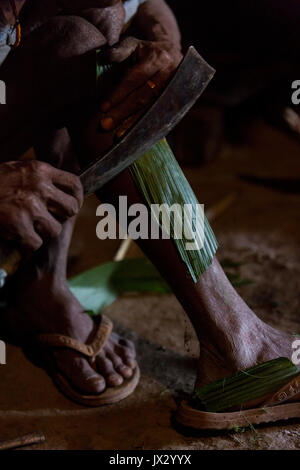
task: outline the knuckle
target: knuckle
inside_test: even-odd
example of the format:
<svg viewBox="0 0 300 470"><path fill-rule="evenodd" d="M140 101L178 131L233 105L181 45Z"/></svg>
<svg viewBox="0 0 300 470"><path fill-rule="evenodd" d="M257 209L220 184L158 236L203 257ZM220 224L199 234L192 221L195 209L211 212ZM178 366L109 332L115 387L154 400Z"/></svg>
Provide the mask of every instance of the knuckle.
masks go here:
<svg viewBox="0 0 300 470"><path fill-rule="evenodd" d="M41 162L36 160L30 160L27 164L28 168L32 171L30 172L37 172L39 170Z"/></svg>
<svg viewBox="0 0 300 470"><path fill-rule="evenodd" d="M9 215L8 219L8 223L15 233L21 234L24 230L25 233L27 231L28 221L26 211L22 210L23 211L14 211Z"/></svg>
<svg viewBox="0 0 300 470"><path fill-rule="evenodd" d="M25 196L24 197L24 206L27 211L31 214L33 214L37 212L38 210L38 200L36 196L33 192L27 192ZM39 183L36 183L36 187L38 184Z"/></svg>
<svg viewBox="0 0 300 470"><path fill-rule="evenodd" d="M39 161L35 160L32 160L28 162L28 168L30 172L31 177L29 181L32 186L32 189L36 189L34 190L40 189L41 184L43 183L48 172L50 165L44 162Z"/></svg>
<svg viewBox="0 0 300 470"><path fill-rule="evenodd" d="M43 241L42 240L38 235L34 234L30 231L26 232L25 231L21 240L22 245L26 246L28 248L33 251L35 251L39 249L42 245Z"/></svg>
<svg viewBox="0 0 300 470"><path fill-rule="evenodd" d="M121 46L122 46L126 48L130 48L134 46L138 45L138 40L135 38L131 36L130 36L121 41Z"/></svg>
<svg viewBox="0 0 300 470"><path fill-rule="evenodd" d="M35 192L38 192L39 194L39 198L41 195L44 199L45 196L46 198L49 193L49 183L44 179L46 178L39 177L41 178L37 178L35 182Z"/></svg>
<svg viewBox="0 0 300 470"><path fill-rule="evenodd" d="M36 161L36 171L40 174L46 174L51 167L48 163L40 161Z"/></svg>
<svg viewBox="0 0 300 470"><path fill-rule="evenodd" d="M163 65L170 64L172 61L170 53L164 49L160 51L159 55L159 59L160 61Z"/></svg>
<svg viewBox="0 0 300 470"><path fill-rule="evenodd" d="M73 201L72 199L66 208L66 215L69 217L71 217L77 214L79 210L79 208L77 203L74 199Z"/></svg>
<svg viewBox="0 0 300 470"><path fill-rule="evenodd" d="M28 239L27 246L34 251L36 251L42 246L43 242L39 237L30 237L32 238Z"/></svg>
<svg viewBox="0 0 300 470"><path fill-rule="evenodd" d="M47 237L55 238L59 236L62 230L62 225L53 218L52 220L46 219L44 218L40 218L38 222L38 226L44 227L43 231Z"/></svg>
<svg viewBox="0 0 300 470"><path fill-rule="evenodd" d="M82 185L79 177L75 175L71 174L71 177L73 181L73 184L75 188L80 190L82 189Z"/></svg>
<svg viewBox="0 0 300 470"><path fill-rule="evenodd" d="M53 238L57 238L61 233L62 229L62 225L57 222L52 224L51 223L50 230L50 234Z"/></svg>

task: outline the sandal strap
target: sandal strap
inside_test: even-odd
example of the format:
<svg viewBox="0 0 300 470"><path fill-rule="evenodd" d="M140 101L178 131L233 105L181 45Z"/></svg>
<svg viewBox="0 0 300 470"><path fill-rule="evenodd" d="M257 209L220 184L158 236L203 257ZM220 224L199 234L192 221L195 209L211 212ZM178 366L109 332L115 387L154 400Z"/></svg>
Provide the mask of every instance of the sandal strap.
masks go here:
<svg viewBox="0 0 300 470"><path fill-rule="evenodd" d="M289 383L284 386L279 390L270 398L262 405L266 406L273 406L278 404L282 404L294 399L299 393L300 395L300 373L289 382Z"/></svg>
<svg viewBox="0 0 300 470"><path fill-rule="evenodd" d="M68 348L76 351L90 358L94 357L102 350L110 335L112 331L113 327L111 320L107 317L103 315L101 319L101 322L92 342L93 343L87 344L83 343L80 341L65 335L57 334L41 334L37 336L37 342L40 346L45 347L59 347Z"/></svg>

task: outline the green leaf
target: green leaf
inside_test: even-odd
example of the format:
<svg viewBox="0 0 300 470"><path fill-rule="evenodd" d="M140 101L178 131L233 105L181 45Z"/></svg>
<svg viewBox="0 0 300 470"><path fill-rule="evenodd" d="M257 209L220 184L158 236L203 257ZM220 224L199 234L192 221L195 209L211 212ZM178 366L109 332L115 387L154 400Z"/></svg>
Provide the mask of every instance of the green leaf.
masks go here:
<svg viewBox="0 0 300 470"><path fill-rule="evenodd" d="M159 142L136 162L130 166L130 170L133 177L140 192L149 206L153 203L158 205L165 204L169 205L178 204L183 208L184 204L191 204L194 209L198 202L196 197L176 160L170 147L165 139ZM180 240L172 238L180 255L195 283L211 264L218 247L216 239L207 219L204 214L204 246L196 250L186 250L186 242L196 243L197 239L187 240L184 238ZM96 52L96 69L97 89L101 88L105 89L105 82L119 77L121 72L116 65L104 64L101 63L101 49ZM195 223L192 215L189 221L190 226L194 228ZM174 217L171 222L171 230L174 230Z"/></svg>
<svg viewBox="0 0 300 470"><path fill-rule="evenodd" d="M222 412L237 406L242 408L246 403L269 394L275 392L299 374L297 367L287 358L278 358L248 369L243 371L239 371L235 374L202 387L195 391L195 396L192 402L193 406L200 409L211 412Z"/></svg>
<svg viewBox="0 0 300 470"><path fill-rule="evenodd" d="M178 209L177 214L179 218L183 212L185 204L191 205L195 213L196 204L199 204L196 197L175 158L166 140L162 140L156 144L153 148L131 166L130 170L135 181L137 188L150 208L151 204L167 204L169 208L175 204L180 206L181 210ZM194 250L186 250L186 242L193 242L197 244L196 236L191 240L186 240L185 235L180 239L174 238L175 217L171 217L171 237L181 257L195 283L211 264L217 249L217 242L208 221L204 214L204 246ZM195 231L195 222L192 215L188 220L190 227ZM161 219L157 223L162 227Z"/></svg>
<svg viewBox="0 0 300 470"><path fill-rule="evenodd" d="M110 305L121 295L125 293L136 292L149 292L159 294L170 293L171 291L156 269L147 258L138 258L134 259L127 259L117 262L110 262L91 269L69 280L69 285L72 292L78 300L91 315L99 313L106 307Z"/></svg>

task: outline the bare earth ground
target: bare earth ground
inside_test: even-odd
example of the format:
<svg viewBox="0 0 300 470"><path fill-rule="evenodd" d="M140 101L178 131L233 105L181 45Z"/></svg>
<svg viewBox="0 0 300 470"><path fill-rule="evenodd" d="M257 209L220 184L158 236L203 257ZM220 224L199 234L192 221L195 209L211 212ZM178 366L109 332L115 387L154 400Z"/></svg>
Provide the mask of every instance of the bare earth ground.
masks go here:
<svg viewBox="0 0 300 470"><path fill-rule="evenodd" d="M1 381L0 394L0 441L40 429L46 436L46 443L32 448L45 449L167 449L201 450L212 449L300 449L300 423L265 427L238 433L195 433L174 427L172 416L179 398L192 390L197 352L197 346L190 326L185 319L182 309L173 296L140 296L128 295L119 300L107 310L120 330L136 342L143 377L134 395L116 405L94 409L88 409L72 403L59 393L46 373L28 361L19 348L8 346L6 366L0 366ZM241 263L230 272L252 282L239 288L241 294L260 316L274 326L293 333L300 333L299 309L300 275L300 226L299 221L300 195L283 195L278 192L244 183L237 177L238 173L249 173L260 176L277 177L300 177L300 144L261 122L257 122L247 130L247 144L234 147L224 146L220 159L203 169L188 168L184 169L200 201L210 207L232 192L238 192L236 202L213 225L220 243L219 258ZM111 260L118 246L118 241L97 241L95 234L97 200L90 198L81 214L73 241L70 259L70 274L75 274L101 262Z"/></svg>

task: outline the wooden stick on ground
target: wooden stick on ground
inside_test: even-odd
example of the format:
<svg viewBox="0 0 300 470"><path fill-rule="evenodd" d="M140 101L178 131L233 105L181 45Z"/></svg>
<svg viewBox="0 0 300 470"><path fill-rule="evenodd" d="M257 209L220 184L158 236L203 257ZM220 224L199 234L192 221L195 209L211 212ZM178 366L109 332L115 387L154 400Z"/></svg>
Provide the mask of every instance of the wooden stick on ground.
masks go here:
<svg viewBox="0 0 300 470"><path fill-rule="evenodd" d="M206 211L206 215L209 222L213 221L225 212L233 203L236 199L237 198L237 194L235 193L231 193Z"/></svg>
<svg viewBox="0 0 300 470"><path fill-rule="evenodd" d="M122 261L125 257L132 243L132 240L128 235L127 238L123 240L115 256L114 257L114 261Z"/></svg>
<svg viewBox="0 0 300 470"><path fill-rule="evenodd" d="M37 444L44 442L46 440L44 434L40 432L37 432L29 434L2 442L0 442L0 450L7 450L30 445Z"/></svg>

